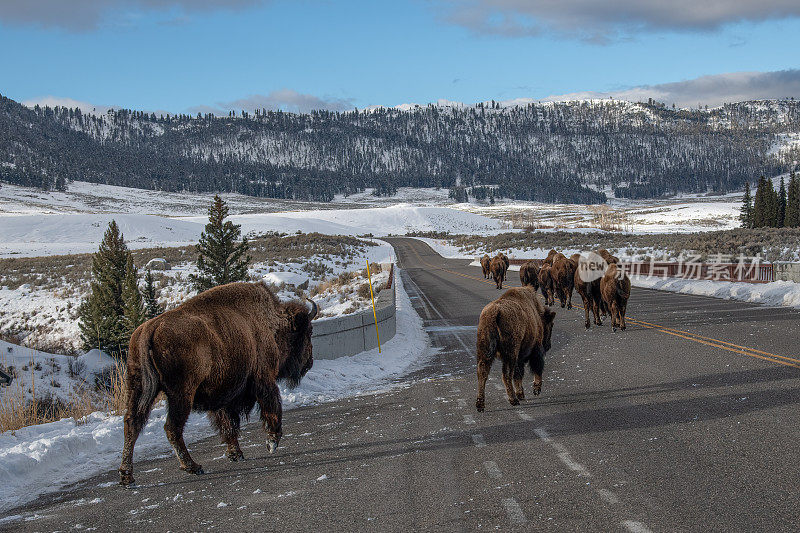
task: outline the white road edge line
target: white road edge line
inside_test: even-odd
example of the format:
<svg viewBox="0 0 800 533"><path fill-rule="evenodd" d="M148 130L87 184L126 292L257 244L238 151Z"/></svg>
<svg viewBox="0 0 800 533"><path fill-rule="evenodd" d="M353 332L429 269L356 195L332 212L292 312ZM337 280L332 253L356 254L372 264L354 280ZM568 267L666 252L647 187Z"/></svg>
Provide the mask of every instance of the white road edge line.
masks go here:
<svg viewBox="0 0 800 533"><path fill-rule="evenodd" d="M505 509L509 519L512 523L519 524L523 524L526 522L526 518L520 506L517 501L513 498L502 498L502 504Z"/></svg>
<svg viewBox="0 0 800 533"><path fill-rule="evenodd" d="M473 416L468 414L464 414L466 415L463 415L463 419L464 423L469 424L475 424L476 422Z"/></svg>
<svg viewBox="0 0 800 533"><path fill-rule="evenodd" d="M530 415L526 413L519 411L517 411L519 418L525 421L533 421L533 417Z"/></svg>
<svg viewBox="0 0 800 533"><path fill-rule="evenodd" d="M484 461L483 465L486 470L490 478L497 479L502 479L502 473L495 461Z"/></svg>
<svg viewBox="0 0 800 533"><path fill-rule="evenodd" d="M619 503L620 501L616 494L609 490L605 489L596 489L599 495L606 503L614 505Z"/></svg>
<svg viewBox="0 0 800 533"><path fill-rule="evenodd" d="M622 523L623 527L632 533L651 533L653 532L642 523L637 521L628 520L624 520Z"/></svg>
<svg viewBox="0 0 800 533"><path fill-rule="evenodd" d="M486 443L484 438L482 434L473 434L471 435L473 443L476 447L481 448L486 446Z"/></svg>

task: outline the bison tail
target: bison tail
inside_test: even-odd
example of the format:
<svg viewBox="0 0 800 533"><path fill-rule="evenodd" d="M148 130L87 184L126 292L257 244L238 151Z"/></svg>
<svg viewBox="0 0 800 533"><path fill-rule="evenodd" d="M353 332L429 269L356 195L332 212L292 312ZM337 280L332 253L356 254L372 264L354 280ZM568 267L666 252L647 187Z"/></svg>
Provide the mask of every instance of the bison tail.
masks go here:
<svg viewBox="0 0 800 533"><path fill-rule="evenodd" d="M138 345L134 345L134 349L138 350L138 360L140 361L141 379L141 393L137 405L138 414L147 416L160 390L160 380L153 363L153 336L155 328L150 324L144 326L139 337Z"/></svg>
<svg viewBox="0 0 800 533"><path fill-rule="evenodd" d="M490 312L491 314L485 318L489 319L482 323L483 328L480 328L478 336L478 358L489 361L493 360L497 352L500 340L499 335L499 330L497 321L499 317L499 311L495 306Z"/></svg>

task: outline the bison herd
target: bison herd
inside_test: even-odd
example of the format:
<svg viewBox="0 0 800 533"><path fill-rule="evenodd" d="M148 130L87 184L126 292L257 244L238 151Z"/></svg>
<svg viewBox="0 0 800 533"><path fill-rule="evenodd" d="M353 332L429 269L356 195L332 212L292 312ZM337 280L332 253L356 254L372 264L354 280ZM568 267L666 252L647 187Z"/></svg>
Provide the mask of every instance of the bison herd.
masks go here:
<svg viewBox="0 0 800 533"><path fill-rule="evenodd" d="M312 321L317 313L316 303L282 302L263 283L233 283L211 289L139 326L130 338L125 386L127 390L122 459L119 469L121 484L128 485L134 482L132 465L134 445L159 394L167 399L166 434L183 470L199 475L204 469L191 458L183 439L184 426L192 409L207 412L227 448L226 456L234 462L244 457L238 441L240 422L258 404L269 451L274 452L282 435L282 413L279 380L295 387L312 366ZM550 349L555 312L550 309L557 296L562 308L572 308L572 292L576 289L583 301L586 328L590 328L590 311L599 327L602 315L610 315L613 329L626 329L625 315L631 284L616 258L605 250L568 257L552 249L544 261L528 261L519 267L521 287L510 289L485 307L480 315L477 334L478 412L485 409L485 384L494 358L502 361L502 378L510 403L515 406L525 397L522 384L526 364L534 375L533 395L540 394L545 353ZM492 278L498 289L502 289L511 260L500 252L495 257L483 256L480 261L485 279ZM544 304L538 299L537 290L543 294Z"/></svg>
<svg viewBox="0 0 800 533"><path fill-rule="evenodd" d="M604 249L584 254L573 254L570 258L552 249L544 260L528 260L520 266L519 275L522 287L510 289L497 299L485 306L479 318L477 337L477 367L478 387L476 407L480 413L485 408L485 385L492 362L496 358L502 361L502 379L511 405L518 405L523 398L522 379L526 363L534 375L533 394L538 395L541 389L544 355L550 348L550 339L555 313L549 307L558 299L562 308L572 309L572 291L577 291L583 302L586 330L591 327L590 314L596 326L602 325L601 316L610 316L613 331L626 329L625 317L631 284L617 258ZM494 258L484 255L480 261L485 278L492 277L500 290L509 264L508 257L500 251ZM541 291L545 306L540 302L536 291Z"/></svg>

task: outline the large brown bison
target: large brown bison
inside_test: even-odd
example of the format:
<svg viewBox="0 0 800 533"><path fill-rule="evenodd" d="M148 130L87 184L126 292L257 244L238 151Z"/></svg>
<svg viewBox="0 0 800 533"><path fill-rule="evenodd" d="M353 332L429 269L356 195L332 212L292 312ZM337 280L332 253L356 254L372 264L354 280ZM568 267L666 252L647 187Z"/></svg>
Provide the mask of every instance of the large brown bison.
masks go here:
<svg viewBox="0 0 800 533"><path fill-rule="evenodd" d="M600 312L603 306L600 291L600 280L607 265L600 257L595 254L590 254L582 259L579 254L574 254L570 259L577 264L574 277L574 285L576 290L582 299L585 312L585 325L586 329L590 329L590 312L594 318L595 325L599 326L603 324L600 318ZM593 257L599 260L594 264L591 263Z"/></svg>
<svg viewBox="0 0 800 533"><path fill-rule="evenodd" d="M555 313L542 305L532 287L510 288L499 298L485 306L479 318L477 337L477 368L478 386L476 408L481 413L485 407L485 386L491 366L496 357L502 361L502 379L511 405L516 405L525 398L522 383L525 365L528 364L534 375L533 395L537 395L541 392L544 356L551 346L551 334Z"/></svg>
<svg viewBox="0 0 800 533"><path fill-rule="evenodd" d="M609 264L615 263L619 263L619 259L611 254L605 249L600 249L595 252L599 255Z"/></svg>
<svg viewBox="0 0 800 533"><path fill-rule="evenodd" d="M506 266L504 262L500 257L497 256L491 259L490 266L490 270L497 289L502 289L502 284L505 278Z"/></svg>
<svg viewBox="0 0 800 533"><path fill-rule="evenodd" d="M554 290L550 264L543 264L538 271L538 284L547 305L554 305Z"/></svg>
<svg viewBox="0 0 800 533"><path fill-rule="evenodd" d="M488 254L484 254L482 258L481 256L480 262L482 269L484 279L489 279L491 276L490 265L491 259Z"/></svg>
<svg viewBox="0 0 800 533"><path fill-rule="evenodd" d="M232 283L211 289L187 301L178 307L146 322L136 329L131 338L127 362L127 394L124 422L124 444L120 469L121 484L133 484L132 459L135 442L148 417L157 395L163 391L167 401L167 419L163 429L179 460L181 469L194 474L203 473L202 467L191 459L183 439L183 428L191 410L207 411L227 447L227 455L233 462L243 457L238 441L240 418L248 415L257 402L270 453L274 451L282 435L282 411L278 380L285 380L291 388L296 386L312 365L311 322L317 312L317 306L312 302L312 311L300 302L281 303L263 283Z"/></svg>
<svg viewBox="0 0 800 533"><path fill-rule="evenodd" d="M612 323L612 330L615 331L618 326L623 332L626 328L626 322L625 317L627 305L630 294L631 284L630 280L623 270L615 263L611 263L600 281L600 290L602 298L610 314Z"/></svg>
<svg viewBox="0 0 800 533"><path fill-rule="evenodd" d="M553 258L551 270L551 274L554 291L558 297L562 308L572 309L572 305L571 300L574 287L574 278L576 269L576 265L569 259L561 253L557 253Z"/></svg>
<svg viewBox="0 0 800 533"><path fill-rule="evenodd" d="M508 257L502 252L498 252L496 257L500 258L503 262L505 266L505 268L503 272L503 281L505 281L507 272L509 268L510 264L510 261Z"/></svg>
<svg viewBox="0 0 800 533"><path fill-rule="evenodd" d="M522 286L532 286L535 290L539 288L539 283L538 279L539 269L533 261L526 261L520 268L519 272L520 280Z"/></svg>

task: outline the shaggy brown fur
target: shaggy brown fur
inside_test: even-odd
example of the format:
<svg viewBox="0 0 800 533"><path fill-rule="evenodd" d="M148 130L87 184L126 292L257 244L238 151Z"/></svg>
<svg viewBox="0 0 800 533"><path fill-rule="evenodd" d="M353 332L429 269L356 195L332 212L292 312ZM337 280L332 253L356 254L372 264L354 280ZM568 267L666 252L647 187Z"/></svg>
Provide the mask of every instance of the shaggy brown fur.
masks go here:
<svg viewBox="0 0 800 533"><path fill-rule="evenodd" d="M505 278L506 266L503 260L499 257L493 257L490 263L490 270L493 278L496 284L496 289L502 289L502 284Z"/></svg>
<svg viewBox="0 0 800 533"><path fill-rule="evenodd" d="M537 395L541 392L544 356L551 346L551 334L555 313L542 305L532 287L510 288L497 299L484 307L479 319L477 337L477 368L478 386L476 408L481 413L485 407L485 386L491 366L496 357L502 361L502 379L511 405L516 405L525 398L522 383L525 364L529 365L534 375L533 395Z"/></svg>
<svg viewBox="0 0 800 533"><path fill-rule="evenodd" d="M503 281L505 281L507 272L510 265L510 261L508 257L502 252L498 252L496 257L500 258L503 262L505 267L503 273Z"/></svg>
<svg viewBox="0 0 800 533"><path fill-rule="evenodd" d="M619 259L615 256L611 255L606 249L600 249L595 252L602 257L609 265L613 263L619 263Z"/></svg>
<svg viewBox="0 0 800 533"><path fill-rule="evenodd" d="M600 290L602 298L611 315L612 329L614 332L618 326L623 332L626 328L625 315L631 287L630 279L616 263L612 263L608 268L605 274L600 281Z"/></svg>
<svg viewBox="0 0 800 533"><path fill-rule="evenodd" d="M585 325L586 329L590 329L590 312L593 313L595 325L599 326L603 323L600 318L600 313L602 306L602 300L600 292L600 278L596 279L590 282L586 282L582 279L580 271L576 268L574 279L574 285L576 290L583 300L583 305L585 312ZM575 262L575 256L580 254L576 254L570 259Z"/></svg>
<svg viewBox="0 0 800 533"><path fill-rule="evenodd" d="M555 256L559 254L555 249L551 249L542 264L545 265L552 265Z"/></svg>
<svg viewBox="0 0 800 533"><path fill-rule="evenodd" d="M539 288L539 284L538 277L539 269L533 261L527 261L521 266L519 271L520 281L523 286L532 286L535 290Z"/></svg>
<svg viewBox="0 0 800 533"><path fill-rule="evenodd" d="M491 258L487 254L483 254L485 255L480 259L480 263L482 268L484 278L489 279L491 275L490 266Z"/></svg>
<svg viewBox="0 0 800 533"><path fill-rule="evenodd" d="M158 394L164 392L167 402L166 434L180 462L181 469L194 474L202 473L202 467L191 459L183 439L183 429L191 410L207 411L227 447L227 456L234 461L244 457L237 441L241 415L248 416L255 404L259 404L261 421L267 432L267 442L270 453L276 448L282 434L282 409L277 380L286 380L291 387L296 386L312 365L311 322L317 310L315 303L311 314L305 305L297 302L283 303L262 283L232 283L205 291L176 308L146 322L135 330L131 338L127 362L127 409L124 420L124 443L120 473L122 485L133 483L132 464L134 445Z"/></svg>
<svg viewBox="0 0 800 533"><path fill-rule="evenodd" d="M551 273L551 266L548 264L543 264L538 273L538 283L547 305L554 305L554 292L553 279Z"/></svg>
<svg viewBox="0 0 800 533"><path fill-rule="evenodd" d="M551 273L554 291L558 297L562 308L572 309L572 305L571 301L574 285L574 279L576 266L572 261L562 254L558 252L553 258Z"/></svg>

